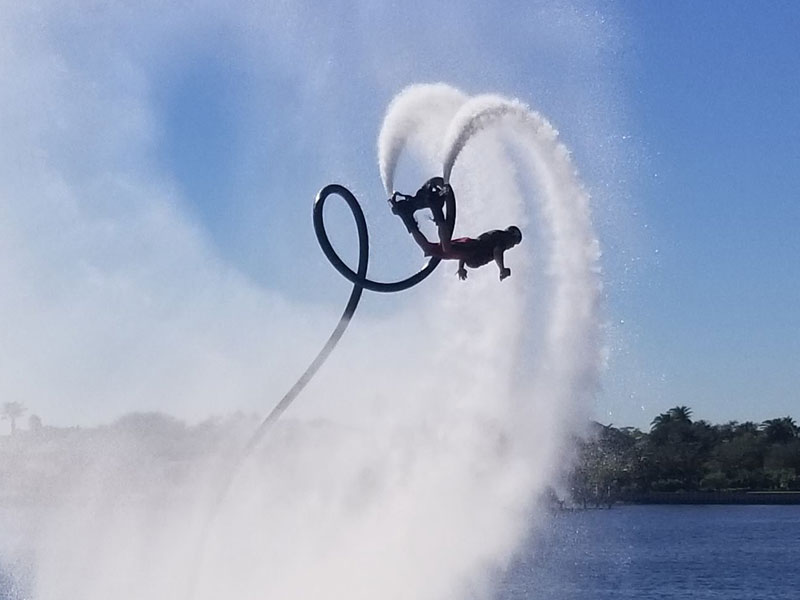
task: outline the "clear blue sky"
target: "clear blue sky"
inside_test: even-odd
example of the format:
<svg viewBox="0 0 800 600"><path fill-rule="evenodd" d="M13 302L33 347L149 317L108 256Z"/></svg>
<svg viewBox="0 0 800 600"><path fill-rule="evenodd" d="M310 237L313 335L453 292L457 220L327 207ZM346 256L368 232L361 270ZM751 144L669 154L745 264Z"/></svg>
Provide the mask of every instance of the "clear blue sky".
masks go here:
<svg viewBox="0 0 800 600"><path fill-rule="evenodd" d="M452 71L425 62L403 75L448 80L474 91L497 90L523 98L551 117L574 148L592 189L620 174L599 172L610 165L593 155L599 143L580 140L582 107L562 103L572 79L588 75L603 91L586 91L588 102L602 94L600 106L587 106L584 111L605 122L603 133L631 140L618 148L625 183L616 188L624 206L599 210L600 230L606 248L610 317L616 330L610 370L597 406L599 420L643 426L658 412L680 403L693 407L697 418L755 420L790 414L800 418L800 145L800 5L792 2L603 2L597 7L601 41L592 40L599 57L576 57L559 47L552 53L526 52L523 40L497 35L514 15L525 18L524 4L498 13L474 7L463 18L486 25L475 29L475 43L506 59L491 67L456 64ZM288 173L291 191L307 198L325 182L326 171L304 170L304 163L325 163L312 148L316 128L358 127L364 138L342 151L348 183L366 192L377 192L373 147L383 108L393 92L409 81L399 78L378 90L353 73L353 87L375 96L356 119L340 106L332 112L327 102L348 103L355 92L340 89L338 98L317 97L320 113L350 120L338 123L290 121L266 132L260 143L237 141L252 78L258 77L232 46L222 43L206 47L204 57L192 56L192 66L177 65L164 99L168 134L162 146L165 164L172 168L223 252L253 276L301 294L311 293L268 256L280 256L281 233L277 245L261 246L243 224L269 218L250 205L239 212L233 195L219 208L225 190L264 186L271 176L285 189ZM349 54L359 51L345 38L328 60L343 69L358 62ZM306 212L283 215L297 244L314 244L310 234L298 233ZM272 109L286 112L292 99L282 98L280 75L275 75ZM399 21L395 43L402 47L407 22ZM257 154L242 164L230 150ZM614 240L620 226L626 229L622 245Z"/></svg>
<svg viewBox="0 0 800 600"><path fill-rule="evenodd" d="M650 243L659 250L657 260L639 273L639 281L613 304L636 332L636 352L647 369L664 378L652 387L653 395L669 405L684 404L693 407L698 418L753 420L800 412L800 203L800 70L796 59L800 54L800 5L789 2L630 3L623 4L628 42L625 47L626 86L635 127L647 148L648 166L642 169L641 209L650 228ZM645 388L637 393L651 416L654 405ZM629 419L623 406L619 408L621 422Z"/></svg>
<svg viewBox="0 0 800 600"><path fill-rule="evenodd" d="M37 313L20 311L17 349L4 357L36 372L40 360L60 364L78 339L92 357L95 342L110 365L119 363L105 345L106 330L82 331L69 302L96 283L86 265L114 264L110 279L123 286L132 281L167 306L209 276L204 265L216 261L240 274L249 286L333 308L345 300L347 287L320 256L310 225L310 199L328 181L342 181L366 199L369 220L387 223L376 163L376 139L386 105L406 84L444 80L470 93L493 92L518 97L544 113L560 130L595 201L595 218L604 253L611 357L595 417L620 425L646 426L655 414L678 404L693 407L696 418L758 420L790 414L800 420L800 207L800 4L793 2L509 2L500 9L468 0L433 6L422 0L398 3L296 0L282 3L200 3L190 13L179 5L152 2L130 10L107 4L91 10L44 4L40 11L14 4L0 23L0 35L10 41L0 50L5 80L17 82L0 95L4 198L15 198L8 221L22 224L4 239L19 235L31 255L4 272L23 272L41 258L41 299L66 298L59 326L38 323ZM121 235L131 223L165 239L189 239L215 260L199 261L181 245L163 266L142 268L141 252ZM148 201L113 204L121 198L152 198L148 185L167 194L174 206L160 230L137 212L115 221ZM36 207L56 187L47 173L89 201L81 210ZM81 398L93 376L75 361L78 375L68 369L56 385ZM402 233L377 226L387 246L407 242ZM397 299L369 299L366 311L390 311ZM111 199L97 173L113 178L120 191ZM73 288L64 283L73 269L86 280ZM110 242L100 222L120 226ZM0 378L14 388L16 373L10 367ZM195 311L214 319L213 301ZM134 335L113 340L127 349ZM143 324L164 315L145 313ZM29 305L22 295L7 302ZM209 334L209 349L221 343Z"/></svg>

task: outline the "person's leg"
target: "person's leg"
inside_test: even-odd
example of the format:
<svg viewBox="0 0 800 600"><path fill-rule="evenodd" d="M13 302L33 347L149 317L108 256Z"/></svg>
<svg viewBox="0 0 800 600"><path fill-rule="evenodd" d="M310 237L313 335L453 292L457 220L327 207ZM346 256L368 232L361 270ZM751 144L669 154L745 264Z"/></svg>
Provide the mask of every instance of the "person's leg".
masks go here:
<svg viewBox="0 0 800 600"><path fill-rule="evenodd" d="M441 226L445 221L444 209L445 201L444 196L437 194L431 194L428 198L428 204L430 208L434 222L437 226Z"/></svg>
<svg viewBox="0 0 800 600"><path fill-rule="evenodd" d="M423 251L426 256L442 257L442 250L441 246L430 241L426 237L421 231L413 215L403 214L401 217L407 229L415 241Z"/></svg>
<svg viewBox="0 0 800 600"><path fill-rule="evenodd" d="M441 177L436 177L425 183L413 197L398 193L394 194L389 200L394 214L408 213L413 214L418 211L426 208L430 209L435 225L440 226L445 222L444 209L447 198L452 196L452 190L449 186L445 186Z"/></svg>
<svg viewBox="0 0 800 600"><path fill-rule="evenodd" d="M451 245L455 216L455 199L453 191L450 186L442 186L443 193L437 195L435 204L431 203L431 210L434 216L434 221L437 226L440 244L444 253L449 254L454 250ZM444 212L445 206L447 210L447 214L452 217L446 220Z"/></svg>
<svg viewBox="0 0 800 600"><path fill-rule="evenodd" d="M426 256L431 256L441 258L443 258L442 249L439 244L433 243L426 238L418 228L409 231L411 232L413 238L423 251Z"/></svg>
<svg viewBox="0 0 800 600"><path fill-rule="evenodd" d="M446 256L456 251L452 243L452 239L453 231L452 226L448 224L444 219L438 223L437 228L440 243L442 251Z"/></svg>
<svg viewBox="0 0 800 600"><path fill-rule="evenodd" d="M442 177L434 177L426 182L416 195L424 204L424 206L430 209L435 224L439 225L445 221L444 213L445 199L447 194L452 194L452 189L445 185Z"/></svg>

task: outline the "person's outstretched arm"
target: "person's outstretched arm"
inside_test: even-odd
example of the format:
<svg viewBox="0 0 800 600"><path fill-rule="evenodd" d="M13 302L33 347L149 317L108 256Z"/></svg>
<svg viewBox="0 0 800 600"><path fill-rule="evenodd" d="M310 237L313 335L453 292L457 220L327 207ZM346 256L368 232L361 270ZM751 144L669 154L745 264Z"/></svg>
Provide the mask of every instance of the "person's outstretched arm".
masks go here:
<svg viewBox="0 0 800 600"><path fill-rule="evenodd" d="M462 258L460 261L459 259L459 266L457 272L457 274L460 280L466 280L467 276L467 272L465 266L465 262Z"/></svg>
<svg viewBox="0 0 800 600"><path fill-rule="evenodd" d="M510 276L511 272L510 268L506 268L504 264L504 249L500 246L495 246L493 254L495 263L497 264L500 273L499 277L501 281Z"/></svg>

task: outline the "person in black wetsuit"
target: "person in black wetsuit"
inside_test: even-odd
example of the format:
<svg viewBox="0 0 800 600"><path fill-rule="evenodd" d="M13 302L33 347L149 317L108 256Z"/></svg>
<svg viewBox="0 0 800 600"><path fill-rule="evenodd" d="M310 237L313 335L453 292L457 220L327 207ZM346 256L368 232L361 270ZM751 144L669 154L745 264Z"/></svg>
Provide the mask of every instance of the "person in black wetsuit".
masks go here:
<svg viewBox="0 0 800 600"><path fill-rule="evenodd" d="M445 195L452 192L452 188L437 177L427 181L413 197L395 192L389 200L393 213L399 216L411 235L427 256L459 261L458 275L461 280L467 279L466 267L477 268L493 261L498 265L500 281L511 275L511 270L505 266L503 253L521 242L522 234L519 228L513 225L503 230L493 230L486 232L475 238L462 238L452 239L452 230L447 223L443 213ZM421 231L414 216L415 212L425 208L429 208L437 225L440 243L430 242Z"/></svg>

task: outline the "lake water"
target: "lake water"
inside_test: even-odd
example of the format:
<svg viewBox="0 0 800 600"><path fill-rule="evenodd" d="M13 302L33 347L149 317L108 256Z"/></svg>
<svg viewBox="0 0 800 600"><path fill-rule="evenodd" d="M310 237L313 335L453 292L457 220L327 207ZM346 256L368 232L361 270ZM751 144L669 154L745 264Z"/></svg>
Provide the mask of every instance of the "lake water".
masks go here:
<svg viewBox="0 0 800 600"><path fill-rule="evenodd" d="M655 506L651 505L555 514L529 544L500 583L497 600L622 600L626 599L649 600L800 600L800 506ZM11 579L0 568L0 600L21 600L27 597L25 582Z"/></svg>
<svg viewBox="0 0 800 600"><path fill-rule="evenodd" d="M498 600L546 599L551 600L691 599L696 600L800 600L800 506L617 506L609 510L558 513L528 546L501 584Z"/></svg>

